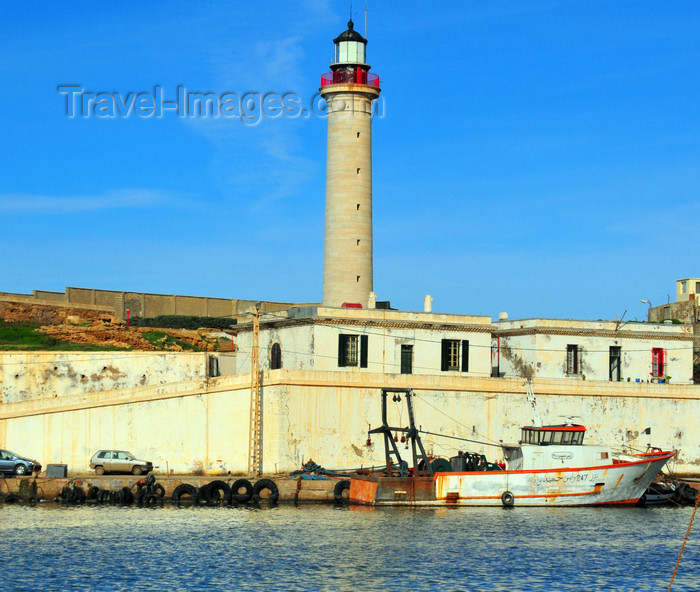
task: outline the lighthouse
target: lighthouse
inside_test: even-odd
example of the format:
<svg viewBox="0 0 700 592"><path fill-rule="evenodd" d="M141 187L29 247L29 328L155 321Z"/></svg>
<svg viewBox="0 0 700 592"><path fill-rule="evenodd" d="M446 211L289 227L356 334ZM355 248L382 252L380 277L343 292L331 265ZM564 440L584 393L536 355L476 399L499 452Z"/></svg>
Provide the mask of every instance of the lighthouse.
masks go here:
<svg viewBox="0 0 700 592"><path fill-rule="evenodd" d="M379 76L369 72L370 67L366 62L366 50L367 40L354 29L354 24L350 19L347 30L334 39L334 56L330 72L322 76L320 92L327 102L327 159L324 249L323 305L333 307L346 305L367 307L370 295L373 289L372 186L372 103L380 95Z"/></svg>

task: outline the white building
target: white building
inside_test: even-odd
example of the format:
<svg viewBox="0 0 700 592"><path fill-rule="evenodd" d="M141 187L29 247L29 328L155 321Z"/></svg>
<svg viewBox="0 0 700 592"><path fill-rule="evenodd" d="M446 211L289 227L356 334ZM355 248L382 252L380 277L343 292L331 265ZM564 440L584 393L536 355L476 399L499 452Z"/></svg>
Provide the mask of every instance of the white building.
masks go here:
<svg viewBox="0 0 700 592"><path fill-rule="evenodd" d="M329 371L350 371L395 374L432 374L488 377L491 373L491 319L487 316L455 315L409 312L384 309L304 307L290 309L287 315L272 313L262 316L260 321L259 354L261 370L287 369ZM237 351L237 373L251 372L252 323L238 325Z"/></svg>
<svg viewBox="0 0 700 592"><path fill-rule="evenodd" d="M527 319L523 320L503 320L494 324L493 356L494 376L610 381L693 383L693 327L684 325L607 321L560 320L550 319Z"/></svg>
<svg viewBox="0 0 700 592"><path fill-rule="evenodd" d="M680 325L546 319L533 319L492 322L487 316L454 315L374 309L303 307L262 315L260 322L259 352L260 370L288 369L301 370L374 372L390 374L408 374L458 376L528 377L554 379L612 381L692 383L693 336L687 327ZM239 324L237 373L251 372L252 322Z"/></svg>

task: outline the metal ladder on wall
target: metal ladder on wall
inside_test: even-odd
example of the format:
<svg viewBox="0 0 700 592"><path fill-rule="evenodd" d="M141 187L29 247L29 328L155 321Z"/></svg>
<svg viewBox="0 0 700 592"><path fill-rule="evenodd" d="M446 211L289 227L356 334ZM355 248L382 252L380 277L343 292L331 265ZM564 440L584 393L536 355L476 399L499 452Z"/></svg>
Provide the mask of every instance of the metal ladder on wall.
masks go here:
<svg viewBox="0 0 700 592"><path fill-rule="evenodd" d="M251 363L251 395L249 436L250 434L249 448L248 473L254 475L260 475L262 468L261 456L262 448L261 419L260 375L259 368L259 304L256 303L253 322L253 341Z"/></svg>

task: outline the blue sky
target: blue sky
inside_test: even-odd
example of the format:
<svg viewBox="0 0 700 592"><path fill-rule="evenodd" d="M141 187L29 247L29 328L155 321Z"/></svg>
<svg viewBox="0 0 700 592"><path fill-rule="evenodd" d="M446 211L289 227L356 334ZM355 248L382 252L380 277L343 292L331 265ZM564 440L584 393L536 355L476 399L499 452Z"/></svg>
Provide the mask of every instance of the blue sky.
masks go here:
<svg viewBox="0 0 700 592"><path fill-rule="evenodd" d="M368 2L368 60L382 81L383 113L373 121L375 293L402 310L421 310L424 295L433 295L435 312L591 319L645 319L648 299L655 305L674 299L675 279L699 276L696 230L700 213L700 10L695 2L619 1ZM156 117L67 116L62 84L123 98L160 89L166 99L174 99L179 85L189 92L294 94L309 105L332 58L332 39L346 28L350 2L121 3L114 5L35 3L5 4L0 21L0 134L1 291L62 290L66 286L310 303L321 299L326 127L323 117L263 117L254 126L235 117L180 117L172 111ZM363 2L354 1L356 29L364 31Z"/></svg>

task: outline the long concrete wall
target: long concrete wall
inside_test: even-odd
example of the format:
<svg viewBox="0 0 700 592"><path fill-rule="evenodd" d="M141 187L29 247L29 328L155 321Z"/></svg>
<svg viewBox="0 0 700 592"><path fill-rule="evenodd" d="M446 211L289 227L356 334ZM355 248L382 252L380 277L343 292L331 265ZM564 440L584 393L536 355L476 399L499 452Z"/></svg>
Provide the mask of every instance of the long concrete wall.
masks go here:
<svg viewBox="0 0 700 592"><path fill-rule="evenodd" d="M252 312L257 301L249 300L172 295L66 287L65 293L49 291L34 290L32 295L0 292L0 306L3 301L26 303L58 307L58 313L70 306L80 312L71 314L78 314L84 318L93 319L87 314L92 310L97 315L106 311L114 315L116 320L125 321L127 309L131 317L137 316L150 318L162 315L184 315L234 318L238 315ZM296 304L265 301L261 301L261 311L274 311L287 309ZM58 320L48 320L45 322L62 322L62 318Z"/></svg>
<svg viewBox="0 0 700 592"><path fill-rule="evenodd" d="M0 352L0 403L12 403L28 400L44 401L72 395L203 379L209 373L209 358L220 354L181 352L138 352L134 351L114 352L77 352L66 353L52 352ZM221 354L222 359L228 354Z"/></svg>
<svg viewBox="0 0 700 592"><path fill-rule="evenodd" d="M222 474L247 472L249 438L250 376L234 376L14 402L0 405L0 446L38 459L41 463L68 463L70 471L86 471L90 456L99 448L112 447L126 449L155 463L158 472ZM277 370L263 373L263 469L270 472L295 470L309 458L328 468L349 468L382 464L383 443L375 436L372 446L367 446L367 430L380 424L380 388L390 386L416 389L416 421L427 431L484 442L516 442L520 427L531 423L532 417L521 380L510 379ZM588 428L588 442L611 444L616 449L643 450L647 444L678 450L678 458L672 466L679 474L700 474L700 441L696 425L700 410L700 390L697 386L626 383L596 384L538 379L534 385L544 422L560 423L563 416L574 416ZM429 453L450 457L457 448L486 453L491 460L501 458L500 448L424 436ZM391 402L390 421L402 426L407 424L406 410ZM652 427L652 436L641 435L645 427Z"/></svg>

